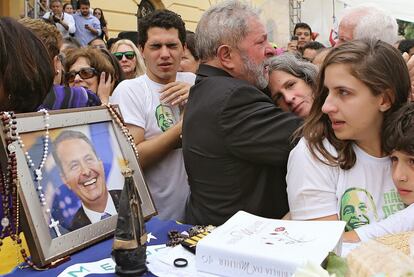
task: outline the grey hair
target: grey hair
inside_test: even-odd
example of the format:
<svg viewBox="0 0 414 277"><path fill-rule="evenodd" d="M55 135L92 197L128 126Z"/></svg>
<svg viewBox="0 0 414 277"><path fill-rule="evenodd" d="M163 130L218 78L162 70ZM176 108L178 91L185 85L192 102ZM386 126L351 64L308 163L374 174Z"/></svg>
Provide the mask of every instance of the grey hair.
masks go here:
<svg viewBox="0 0 414 277"><path fill-rule="evenodd" d="M350 18L356 19L354 32L353 33L353 39L370 39L381 40L388 43L392 45L398 40L398 25L396 19L389 14L384 10L377 6L373 4L363 4L351 8L347 8L343 17L343 18L347 20Z"/></svg>
<svg viewBox="0 0 414 277"><path fill-rule="evenodd" d="M313 91L316 89L317 84L316 84L318 72L318 67L311 63L297 58L294 54L288 53L284 53L284 54L270 58L267 63L268 67L269 75L274 71L282 71L292 75L303 80L311 87Z"/></svg>
<svg viewBox="0 0 414 277"><path fill-rule="evenodd" d="M250 30L248 30L248 22L249 18L254 17L259 18L259 14L257 10L246 4L239 1L232 0L230 1L225 1L211 7L203 14L197 26L195 34L196 46L196 50L199 54L200 61L207 61L213 59L216 55L217 50L221 45L226 44L233 46L237 46L247 35Z"/></svg>

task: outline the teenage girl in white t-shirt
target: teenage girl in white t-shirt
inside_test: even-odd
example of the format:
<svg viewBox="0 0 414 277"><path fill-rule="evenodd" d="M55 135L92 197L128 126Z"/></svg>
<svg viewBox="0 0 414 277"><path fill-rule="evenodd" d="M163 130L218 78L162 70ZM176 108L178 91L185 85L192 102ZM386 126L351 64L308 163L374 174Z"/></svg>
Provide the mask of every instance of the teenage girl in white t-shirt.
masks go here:
<svg viewBox="0 0 414 277"><path fill-rule="evenodd" d="M352 230L364 225L380 220L395 212L404 208L391 178L390 161L384 152L381 137L384 118L407 102L410 88L410 81L406 64L397 50L386 43L379 41L354 41L345 43L331 50L321 67L317 90L314 97L315 101L301 131L303 137L291 153L288 162L287 187L291 216L294 220L343 220L347 222L346 230Z"/></svg>

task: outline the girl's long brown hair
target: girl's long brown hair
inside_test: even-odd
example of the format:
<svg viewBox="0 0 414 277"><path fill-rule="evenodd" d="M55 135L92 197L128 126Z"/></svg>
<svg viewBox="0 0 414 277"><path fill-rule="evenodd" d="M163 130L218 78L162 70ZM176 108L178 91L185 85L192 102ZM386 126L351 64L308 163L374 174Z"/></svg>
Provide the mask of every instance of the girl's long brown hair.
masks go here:
<svg viewBox="0 0 414 277"><path fill-rule="evenodd" d="M409 75L406 64L398 50L384 42L376 40L358 40L345 43L336 48L332 49L325 59L319 74L317 89L315 93L314 102L309 115L300 131L300 132L306 139L310 150L313 156L325 164L333 166L338 166L342 169L346 170L352 168L356 161L356 156L352 146L353 140L340 140L335 136L328 116L322 112L322 107L328 94L328 89L324 86L325 76L325 71L328 66L334 64L343 64L350 65L352 75L364 83L371 91L375 95L379 95L385 93L392 103L391 108L384 113L384 120L394 111L401 107L407 100L411 87ZM333 145L337 152L337 156L333 156L322 143L325 138Z"/></svg>

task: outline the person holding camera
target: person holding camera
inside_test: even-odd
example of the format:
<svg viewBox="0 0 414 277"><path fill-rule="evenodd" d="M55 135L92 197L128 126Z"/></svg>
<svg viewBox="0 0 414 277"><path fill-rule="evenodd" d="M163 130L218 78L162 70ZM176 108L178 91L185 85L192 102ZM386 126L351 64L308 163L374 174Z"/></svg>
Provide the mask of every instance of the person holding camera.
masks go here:
<svg viewBox="0 0 414 277"><path fill-rule="evenodd" d="M62 0L51 0L50 3L50 9L52 10L44 14L43 19L56 26L56 27L62 35L64 37L68 37L76 32L75 22L72 16L72 15L63 12Z"/></svg>
<svg viewBox="0 0 414 277"><path fill-rule="evenodd" d="M75 37L80 43L83 46L87 45L89 42L100 35L102 31L100 21L96 17L91 14L90 9L90 4L89 0L79 0L79 7L80 11L73 16L75 21L76 28Z"/></svg>

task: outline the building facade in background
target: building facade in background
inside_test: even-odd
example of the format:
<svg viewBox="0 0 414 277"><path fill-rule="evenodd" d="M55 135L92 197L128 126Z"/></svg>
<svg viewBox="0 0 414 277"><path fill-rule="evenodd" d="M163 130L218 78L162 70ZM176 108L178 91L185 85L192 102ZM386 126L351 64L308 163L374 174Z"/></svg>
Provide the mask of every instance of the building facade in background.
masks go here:
<svg viewBox="0 0 414 277"><path fill-rule="evenodd" d="M102 9L107 20L110 37L115 37L121 31L137 31L137 18L138 18L155 9L169 9L181 15L186 24L186 29L194 31L203 12L211 6L223 0L119 0L115 1L111 0L90 0L92 8L98 7ZM289 38L289 1L285 0L250 0L249 2L254 6L261 9L262 16L269 32L269 41L275 42L278 46L285 46ZM24 14L24 6L25 0L0 0L0 16L9 16L17 18ZM32 5L34 0L28 0ZM63 0L63 2L70 2L70 0Z"/></svg>

